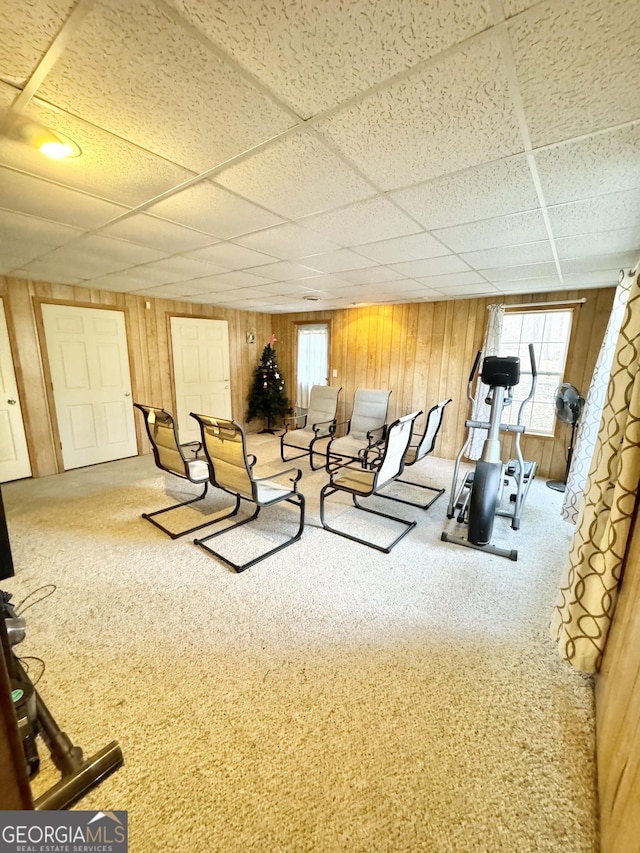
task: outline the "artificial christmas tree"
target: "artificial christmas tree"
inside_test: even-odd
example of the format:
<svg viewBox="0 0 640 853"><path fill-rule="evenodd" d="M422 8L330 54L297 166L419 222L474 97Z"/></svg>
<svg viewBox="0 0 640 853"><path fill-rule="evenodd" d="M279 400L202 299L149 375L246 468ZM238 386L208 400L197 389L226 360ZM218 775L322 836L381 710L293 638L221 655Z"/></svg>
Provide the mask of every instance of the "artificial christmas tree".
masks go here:
<svg viewBox="0 0 640 853"><path fill-rule="evenodd" d="M260 362L255 368L253 383L248 402L247 421L249 422L257 418L266 418L266 427L262 432L274 432L273 425L274 418L282 418L291 413L290 405L284 390L285 382L279 371L276 358L276 352L273 345L277 340L272 333L263 351Z"/></svg>

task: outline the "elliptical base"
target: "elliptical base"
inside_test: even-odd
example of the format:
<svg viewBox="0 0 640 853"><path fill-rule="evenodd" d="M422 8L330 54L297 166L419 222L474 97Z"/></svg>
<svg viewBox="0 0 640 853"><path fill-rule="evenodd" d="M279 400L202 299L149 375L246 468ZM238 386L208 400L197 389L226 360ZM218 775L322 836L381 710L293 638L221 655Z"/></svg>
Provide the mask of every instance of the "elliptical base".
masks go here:
<svg viewBox="0 0 640 853"><path fill-rule="evenodd" d="M441 535L441 541L459 545L484 552L507 558L513 561L517 561L518 557L518 552L514 549L504 549L490 544L484 545L477 545L461 537L451 536L447 531L443 531Z"/></svg>

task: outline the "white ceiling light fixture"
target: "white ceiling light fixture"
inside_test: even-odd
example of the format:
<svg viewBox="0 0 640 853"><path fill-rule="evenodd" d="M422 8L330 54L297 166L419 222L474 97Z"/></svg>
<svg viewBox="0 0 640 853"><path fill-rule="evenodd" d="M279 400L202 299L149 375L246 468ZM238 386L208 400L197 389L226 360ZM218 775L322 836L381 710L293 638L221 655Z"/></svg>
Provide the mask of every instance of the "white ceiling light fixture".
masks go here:
<svg viewBox="0 0 640 853"><path fill-rule="evenodd" d="M63 159L79 157L82 153L78 144L58 131L54 131L31 117L25 114L9 108L0 109L0 137L12 140L38 150L50 157L57 159Z"/></svg>

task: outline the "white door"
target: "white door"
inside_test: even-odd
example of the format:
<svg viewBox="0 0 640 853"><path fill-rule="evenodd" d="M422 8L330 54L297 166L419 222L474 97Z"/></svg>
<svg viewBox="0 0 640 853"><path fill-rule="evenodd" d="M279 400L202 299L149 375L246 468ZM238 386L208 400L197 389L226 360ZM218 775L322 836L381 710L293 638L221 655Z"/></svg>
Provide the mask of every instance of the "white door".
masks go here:
<svg viewBox="0 0 640 853"><path fill-rule="evenodd" d="M122 311L44 304L42 310L64 466L65 470L137 455L125 321Z"/></svg>
<svg viewBox="0 0 640 853"><path fill-rule="evenodd" d="M189 414L194 412L228 419L232 417L231 408L229 342L227 321L179 317L171 317L171 334L176 402L176 415L181 443L198 440L200 436L199 425Z"/></svg>
<svg viewBox="0 0 640 853"><path fill-rule="evenodd" d="M31 469L15 375L7 327L3 301L0 297L0 482L6 482L31 476Z"/></svg>

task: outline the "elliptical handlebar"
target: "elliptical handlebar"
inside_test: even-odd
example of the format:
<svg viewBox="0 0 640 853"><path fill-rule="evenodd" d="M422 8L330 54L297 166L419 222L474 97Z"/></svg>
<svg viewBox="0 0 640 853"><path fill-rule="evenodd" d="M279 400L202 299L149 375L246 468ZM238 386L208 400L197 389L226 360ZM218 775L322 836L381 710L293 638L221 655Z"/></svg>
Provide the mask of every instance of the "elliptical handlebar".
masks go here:
<svg viewBox="0 0 640 853"><path fill-rule="evenodd" d="M534 345L530 342L528 346L531 366L532 380L530 391L527 397L521 402L518 412L517 423L521 425L521 421L525 406L534 396L537 384L537 368L534 349Z"/></svg>
<svg viewBox="0 0 640 853"><path fill-rule="evenodd" d="M476 355L471 372L469 376L467 390L467 397L471 403L475 403L475 399L472 394L472 387L474 378L478 370L479 365L482 357L482 350L479 350Z"/></svg>

